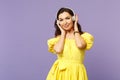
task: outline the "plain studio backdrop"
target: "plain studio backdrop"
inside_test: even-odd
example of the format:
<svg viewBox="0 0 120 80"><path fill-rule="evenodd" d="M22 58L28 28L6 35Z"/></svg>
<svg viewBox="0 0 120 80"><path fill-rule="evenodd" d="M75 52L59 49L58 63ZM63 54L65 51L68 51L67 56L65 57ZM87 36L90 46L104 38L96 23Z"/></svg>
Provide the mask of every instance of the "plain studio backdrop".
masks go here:
<svg viewBox="0 0 120 80"><path fill-rule="evenodd" d="M120 35L119 37L120 31L120 4L119 6L120 1L118 0L42 0L0 0L0 80L45 80L48 73L53 63L56 58L56 56L51 53L48 52L47 45L47 40L52 37L54 37L54 21L56 17L56 14L59 8L64 7L68 7L73 9L76 14L78 14L79 18L79 22L82 26L83 31L86 31L90 33L94 36L95 40L93 48L89 51L87 51L85 59L85 64L88 74L89 80L120 80L120 48Z"/></svg>

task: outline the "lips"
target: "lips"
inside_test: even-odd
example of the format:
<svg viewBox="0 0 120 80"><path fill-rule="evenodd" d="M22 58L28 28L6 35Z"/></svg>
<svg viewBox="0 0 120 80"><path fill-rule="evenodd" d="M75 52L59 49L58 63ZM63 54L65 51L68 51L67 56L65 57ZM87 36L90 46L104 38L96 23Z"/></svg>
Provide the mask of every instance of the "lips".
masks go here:
<svg viewBox="0 0 120 80"><path fill-rule="evenodd" d="M70 26L69 25L65 25L62 27L66 28Z"/></svg>

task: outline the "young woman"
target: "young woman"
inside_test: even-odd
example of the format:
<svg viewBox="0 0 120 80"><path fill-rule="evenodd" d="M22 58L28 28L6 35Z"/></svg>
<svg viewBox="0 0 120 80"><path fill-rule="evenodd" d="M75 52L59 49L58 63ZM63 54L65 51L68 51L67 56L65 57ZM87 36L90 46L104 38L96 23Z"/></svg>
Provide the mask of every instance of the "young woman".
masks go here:
<svg viewBox="0 0 120 80"><path fill-rule="evenodd" d="M89 33L87 32L83 32L79 23L78 22L78 16L75 14L74 14L72 10L68 8L60 8L57 14L57 19L55 21L55 29L56 29L55 33L55 37L48 40L48 48L49 52L53 53L57 55L57 59L54 63L50 70L46 79L47 80L88 80L86 69L84 65L84 63L85 51L90 49L92 46L94 41L94 37Z"/></svg>

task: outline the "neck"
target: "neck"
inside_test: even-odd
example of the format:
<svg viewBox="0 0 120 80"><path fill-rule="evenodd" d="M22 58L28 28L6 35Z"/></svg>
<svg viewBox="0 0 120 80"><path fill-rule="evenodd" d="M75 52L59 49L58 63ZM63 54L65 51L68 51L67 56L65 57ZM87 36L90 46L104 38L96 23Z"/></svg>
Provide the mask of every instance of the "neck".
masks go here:
<svg viewBox="0 0 120 80"><path fill-rule="evenodd" d="M67 31L66 35L66 39L67 38L73 39L74 37L74 30L73 29L69 31Z"/></svg>

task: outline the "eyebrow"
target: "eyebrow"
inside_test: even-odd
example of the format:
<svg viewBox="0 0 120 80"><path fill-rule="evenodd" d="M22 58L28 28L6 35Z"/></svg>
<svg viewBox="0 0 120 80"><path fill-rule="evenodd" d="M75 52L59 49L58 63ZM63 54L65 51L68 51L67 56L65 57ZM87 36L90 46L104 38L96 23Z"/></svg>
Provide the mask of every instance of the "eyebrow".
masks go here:
<svg viewBox="0 0 120 80"><path fill-rule="evenodd" d="M66 18L70 18L70 16L66 16L68 17L64 17ZM57 18L60 19L64 19L62 18Z"/></svg>

